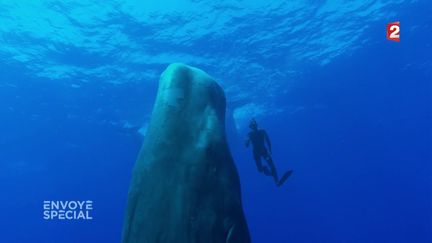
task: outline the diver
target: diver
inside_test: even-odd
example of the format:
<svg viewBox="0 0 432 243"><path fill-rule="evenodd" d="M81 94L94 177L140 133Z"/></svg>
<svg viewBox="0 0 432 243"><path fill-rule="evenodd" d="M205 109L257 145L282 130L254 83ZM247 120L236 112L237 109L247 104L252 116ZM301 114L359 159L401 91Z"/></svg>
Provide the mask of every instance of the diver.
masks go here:
<svg viewBox="0 0 432 243"><path fill-rule="evenodd" d="M247 149L252 142L252 147L253 155L258 171L268 176L272 176L277 186L281 186L288 178L292 174L292 170L285 172L281 179L278 178L278 174L277 172L271 156L271 143L266 131L262 129L258 129L258 125L254 118L250 122L249 127L251 130L248 134L245 144ZM261 158L265 159L268 165L268 167L262 164ZM265 143L268 147L266 149Z"/></svg>

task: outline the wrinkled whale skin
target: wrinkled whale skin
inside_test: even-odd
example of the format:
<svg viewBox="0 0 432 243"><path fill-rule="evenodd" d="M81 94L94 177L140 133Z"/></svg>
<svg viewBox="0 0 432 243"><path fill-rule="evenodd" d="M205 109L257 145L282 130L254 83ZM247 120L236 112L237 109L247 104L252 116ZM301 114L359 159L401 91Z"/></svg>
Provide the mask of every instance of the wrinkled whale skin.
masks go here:
<svg viewBox="0 0 432 243"><path fill-rule="evenodd" d="M242 206L239 177L227 144L225 132L225 108L226 104L224 91L211 77L201 70L182 64L176 63L168 66L161 76L157 95L150 122L145 139L134 168L129 191L122 238L122 243L246 243L251 241Z"/></svg>

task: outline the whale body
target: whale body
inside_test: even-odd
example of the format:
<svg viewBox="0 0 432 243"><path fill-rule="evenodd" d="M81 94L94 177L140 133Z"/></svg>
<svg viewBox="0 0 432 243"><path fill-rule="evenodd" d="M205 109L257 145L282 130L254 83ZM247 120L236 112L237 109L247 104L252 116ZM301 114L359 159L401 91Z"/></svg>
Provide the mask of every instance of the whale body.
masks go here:
<svg viewBox="0 0 432 243"><path fill-rule="evenodd" d="M128 200L122 236L122 243L245 243L250 242L250 237L242 206L239 176L227 144L225 132L225 112L226 104L224 91L211 77L202 70L182 64L176 63L168 66L161 76L157 95L147 133L135 164L128 195Z"/></svg>

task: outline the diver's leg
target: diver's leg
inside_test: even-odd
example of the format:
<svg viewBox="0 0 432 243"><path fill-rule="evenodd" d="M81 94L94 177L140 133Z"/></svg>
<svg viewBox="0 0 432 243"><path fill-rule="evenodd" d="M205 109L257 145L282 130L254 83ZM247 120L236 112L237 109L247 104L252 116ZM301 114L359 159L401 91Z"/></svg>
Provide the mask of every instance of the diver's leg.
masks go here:
<svg viewBox="0 0 432 243"><path fill-rule="evenodd" d="M270 175L272 175L274 179L276 184L278 184L278 180L279 182L277 171L272 159L270 155L266 154L265 154L264 158L266 159L268 166L269 164L270 170Z"/></svg>
<svg viewBox="0 0 432 243"><path fill-rule="evenodd" d="M258 155L260 154L254 151L253 154L254 158L257 168L260 173L264 172L264 168L262 164L261 157L262 156Z"/></svg>

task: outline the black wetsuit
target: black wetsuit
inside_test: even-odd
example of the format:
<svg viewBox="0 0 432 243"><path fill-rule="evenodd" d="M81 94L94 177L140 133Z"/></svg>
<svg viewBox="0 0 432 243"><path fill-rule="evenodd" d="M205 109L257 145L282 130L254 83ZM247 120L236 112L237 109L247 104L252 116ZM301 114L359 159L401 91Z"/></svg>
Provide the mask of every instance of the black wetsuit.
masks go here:
<svg viewBox="0 0 432 243"><path fill-rule="evenodd" d="M269 149L271 150L271 145L270 140L265 130L260 129L249 132L248 137L249 141L252 143L254 160L255 160L257 168L259 171L265 173L266 175L273 176L276 182L278 181L278 177L277 174L276 169L270 155L269 154L265 145L265 141L266 142ZM265 167L262 164L261 157L263 157L267 162L270 168L270 171Z"/></svg>

